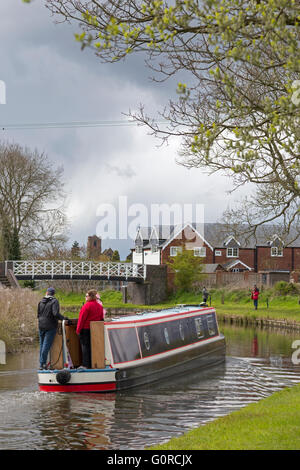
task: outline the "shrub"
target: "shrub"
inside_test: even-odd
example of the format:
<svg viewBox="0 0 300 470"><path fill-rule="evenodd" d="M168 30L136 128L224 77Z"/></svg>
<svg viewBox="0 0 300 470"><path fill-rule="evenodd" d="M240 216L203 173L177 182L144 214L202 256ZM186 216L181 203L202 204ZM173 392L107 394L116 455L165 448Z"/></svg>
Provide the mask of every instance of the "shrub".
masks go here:
<svg viewBox="0 0 300 470"><path fill-rule="evenodd" d="M285 282L287 281L278 281L274 286L273 291L274 289L274 294L278 296L295 295L299 294L299 289L296 284Z"/></svg>
<svg viewBox="0 0 300 470"><path fill-rule="evenodd" d="M177 253L172 262L167 262L167 264L171 270L175 273L174 284L180 291L185 292L189 292L193 291L199 282L203 282L207 275L202 272L204 265L202 259L194 256L194 252L192 250L184 249L182 251Z"/></svg>
<svg viewBox="0 0 300 470"><path fill-rule="evenodd" d="M8 352L16 351L24 342L32 342L37 336L38 329L37 324L37 305L41 297L35 292L29 289L8 289L0 288L0 339L4 341Z"/></svg>

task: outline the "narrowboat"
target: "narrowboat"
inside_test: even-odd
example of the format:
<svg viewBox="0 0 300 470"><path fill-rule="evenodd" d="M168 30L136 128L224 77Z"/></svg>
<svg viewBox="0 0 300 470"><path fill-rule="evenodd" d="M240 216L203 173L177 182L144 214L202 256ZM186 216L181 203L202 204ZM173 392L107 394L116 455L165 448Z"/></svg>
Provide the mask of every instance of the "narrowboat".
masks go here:
<svg viewBox="0 0 300 470"><path fill-rule="evenodd" d="M75 332L77 320L72 320L71 324L63 321L58 330L50 352L49 369L38 371L39 390L49 392L114 392L166 379L174 374L182 374L218 364L225 360L225 337L219 331L215 309L206 305L180 305L173 308L152 312L143 312L128 316L113 318L109 321L91 322L91 349L92 369L81 368L81 350L78 337Z"/></svg>

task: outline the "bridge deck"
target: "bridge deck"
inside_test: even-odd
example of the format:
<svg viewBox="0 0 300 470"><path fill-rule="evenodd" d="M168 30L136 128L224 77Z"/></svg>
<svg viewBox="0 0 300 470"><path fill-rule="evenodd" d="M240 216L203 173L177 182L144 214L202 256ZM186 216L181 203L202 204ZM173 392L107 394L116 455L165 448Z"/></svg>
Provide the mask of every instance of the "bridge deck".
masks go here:
<svg viewBox="0 0 300 470"><path fill-rule="evenodd" d="M65 279L84 280L88 279L95 280L123 280L137 282L143 282L146 278L146 266L129 263L99 262L93 261L61 261L51 260L47 261L41 260L28 260L18 261L5 261L5 274L11 269L15 277L21 280L34 279L38 280L43 279Z"/></svg>

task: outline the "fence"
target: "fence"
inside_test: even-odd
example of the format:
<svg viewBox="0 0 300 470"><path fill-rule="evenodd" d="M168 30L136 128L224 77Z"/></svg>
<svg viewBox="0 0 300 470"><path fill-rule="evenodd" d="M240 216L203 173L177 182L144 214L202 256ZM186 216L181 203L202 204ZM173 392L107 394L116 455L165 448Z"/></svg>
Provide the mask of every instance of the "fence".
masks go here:
<svg viewBox="0 0 300 470"><path fill-rule="evenodd" d="M204 285L209 288L215 288L229 286L240 288L247 288L251 287L255 284L261 286L272 287L277 281L283 280L289 283L290 277L289 272L258 272L258 273L246 271L242 272L234 272L218 271L213 273L208 273L201 283L199 281L199 289ZM169 290L174 290L174 273L168 272L168 284Z"/></svg>

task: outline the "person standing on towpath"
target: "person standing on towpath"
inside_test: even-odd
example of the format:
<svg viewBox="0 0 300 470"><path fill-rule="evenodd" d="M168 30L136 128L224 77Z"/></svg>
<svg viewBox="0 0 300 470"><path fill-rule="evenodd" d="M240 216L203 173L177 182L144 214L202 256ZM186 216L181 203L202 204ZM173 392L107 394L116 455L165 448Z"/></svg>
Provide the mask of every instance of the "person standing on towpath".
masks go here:
<svg viewBox="0 0 300 470"><path fill-rule="evenodd" d="M254 287L251 293L251 299L253 299L254 307L255 310L257 310L258 306L258 302L259 292L260 294L259 290L255 284Z"/></svg>
<svg viewBox="0 0 300 470"><path fill-rule="evenodd" d="M207 287L203 287L202 294L203 299L203 303L205 303L206 305L209 295L209 293L206 288Z"/></svg>

